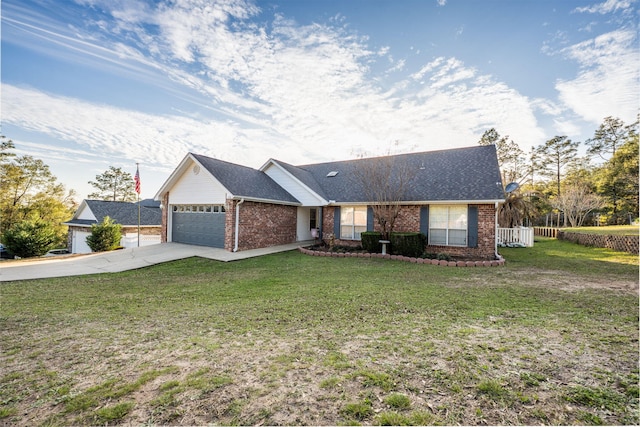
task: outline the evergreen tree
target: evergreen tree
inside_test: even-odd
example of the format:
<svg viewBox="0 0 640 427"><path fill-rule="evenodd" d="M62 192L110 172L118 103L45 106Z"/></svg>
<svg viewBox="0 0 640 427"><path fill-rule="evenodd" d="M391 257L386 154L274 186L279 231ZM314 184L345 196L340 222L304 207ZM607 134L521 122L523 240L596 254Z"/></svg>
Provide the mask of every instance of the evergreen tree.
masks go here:
<svg viewBox="0 0 640 427"><path fill-rule="evenodd" d="M96 181L88 181L98 191L91 193L88 197L92 199L111 201L120 201L131 202L136 201L137 197L135 190L135 184L131 174L122 170L123 169L110 166L108 170L101 174L96 176Z"/></svg>
<svg viewBox="0 0 640 427"><path fill-rule="evenodd" d="M41 256L54 247L56 242L56 234L55 230L50 223L37 219L35 220L26 220L15 224L8 230L4 234L4 242L8 250L15 255L22 258Z"/></svg>
<svg viewBox="0 0 640 427"><path fill-rule="evenodd" d="M121 225L113 222L110 217L106 216L100 224L92 224L91 234L87 237L86 242L93 252L111 251L119 247L121 238Z"/></svg>

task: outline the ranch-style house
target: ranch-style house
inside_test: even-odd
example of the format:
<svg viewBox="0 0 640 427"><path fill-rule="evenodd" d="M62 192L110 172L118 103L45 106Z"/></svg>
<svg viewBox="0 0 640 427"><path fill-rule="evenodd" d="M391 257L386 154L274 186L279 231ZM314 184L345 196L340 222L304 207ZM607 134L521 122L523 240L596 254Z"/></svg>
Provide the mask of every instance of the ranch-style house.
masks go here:
<svg viewBox="0 0 640 427"><path fill-rule="evenodd" d="M489 145L370 158L294 166L271 158L259 170L188 152L155 196L162 206L162 241L210 246L232 251L239 251L318 239L333 239L336 244L351 245L360 243L360 233L378 229L371 207L380 201L372 199L358 171L379 167L381 159L389 160L393 166L389 178L390 185L394 186L394 170L402 171L404 181L402 195L396 202L401 208L393 231L404 232L422 232L428 237L425 251L486 260L496 258L497 205L505 199L495 146Z"/></svg>

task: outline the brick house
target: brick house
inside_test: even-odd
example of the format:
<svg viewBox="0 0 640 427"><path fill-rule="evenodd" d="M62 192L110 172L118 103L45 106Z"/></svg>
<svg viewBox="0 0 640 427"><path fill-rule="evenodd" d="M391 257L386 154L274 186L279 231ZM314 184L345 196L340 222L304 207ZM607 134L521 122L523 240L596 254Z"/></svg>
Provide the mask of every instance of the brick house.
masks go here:
<svg viewBox="0 0 640 427"><path fill-rule="evenodd" d="M155 199L162 204L162 241L211 246L237 251L311 240L317 236L323 239L333 238L337 244L359 245L361 231L377 230L372 207L376 200L367 200L365 184L356 178L355 168L374 167L375 158L294 166L271 158L258 170L189 152L156 194ZM426 251L482 259L494 259L496 254L496 213L498 204L505 199L495 148L491 145L407 154L386 157L412 173L401 198L396 202L401 208L393 231L423 232L427 237ZM395 180L392 173L389 181Z"/></svg>
<svg viewBox="0 0 640 427"><path fill-rule="evenodd" d="M85 240L91 233L91 226L102 222L106 216L122 226L122 237L119 245L126 248L138 246L138 203L96 200L83 200L71 219L63 224L68 226L67 247L71 253L88 253L92 252ZM159 203L152 200L142 200L140 204L140 246L161 243L161 212Z"/></svg>

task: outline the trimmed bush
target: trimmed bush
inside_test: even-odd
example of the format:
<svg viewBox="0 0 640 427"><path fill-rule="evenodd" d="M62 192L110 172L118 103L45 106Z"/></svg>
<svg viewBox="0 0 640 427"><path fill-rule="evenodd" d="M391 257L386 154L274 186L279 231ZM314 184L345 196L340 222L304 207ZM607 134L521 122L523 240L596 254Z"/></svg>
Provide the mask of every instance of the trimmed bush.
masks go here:
<svg viewBox="0 0 640 427"><path fill-rule="evenodd" d="M93 224L91 230L91 234L86 238L86 242L93 252L111 251L119 247L121 236L121 225L113 222L111 218L107 216L105 216L102 223L98 224Z"/></svg>
<svg viewBox="0 0 640 427"><path fill-rule="evenodd" d="M366 252L373 253L381 253L381 245L378 241L382 239L382 235L380 232L369 231L361 233L361 243L362 247Z"/></svg>
<svg viewBox="0 0 640 427"><path fill-rule="evenodd" d="M391 248L391 253L395 255L401 255L416 258L422 256L426 243L426 236L421 233L397 233L395 232L390 234Z"/></svg>

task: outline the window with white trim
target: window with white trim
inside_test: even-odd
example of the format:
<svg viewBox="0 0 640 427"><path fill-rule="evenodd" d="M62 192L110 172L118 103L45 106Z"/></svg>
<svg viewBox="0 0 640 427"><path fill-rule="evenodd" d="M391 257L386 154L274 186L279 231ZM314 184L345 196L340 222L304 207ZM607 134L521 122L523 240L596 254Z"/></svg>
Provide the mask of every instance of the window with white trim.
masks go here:
<svg viewBox="0 0 640 427"><path fill-rule="evenodd" d="M431 205L429 208L429 231L428 235L429 245L450 246L467 246L467 211L468 209L466 205Z"/></svg>
<svg viewBox="0 0 640 427"><path fill-rule="evenodd" d="M367 206L342 206L340 212L340 239L351 240L361 240L361 233L367 230Z"/></svg>

